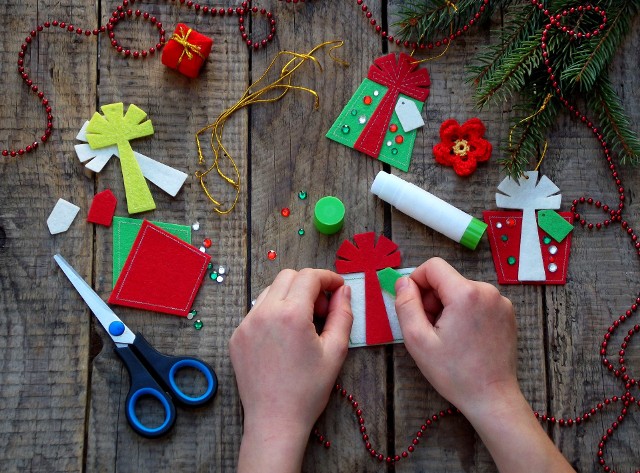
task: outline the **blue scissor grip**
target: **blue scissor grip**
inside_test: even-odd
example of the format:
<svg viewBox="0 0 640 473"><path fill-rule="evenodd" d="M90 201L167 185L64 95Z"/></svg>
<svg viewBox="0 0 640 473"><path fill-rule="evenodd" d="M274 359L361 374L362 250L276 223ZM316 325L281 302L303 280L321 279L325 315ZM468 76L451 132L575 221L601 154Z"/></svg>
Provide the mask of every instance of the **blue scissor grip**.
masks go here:
<svg viewBox="0 0 640 473"><path fill-rule="evenodd" d="M173 364L169 372L169 379L171 387L175 396L179 397L182 402L193 405L205 402L217 391L217 379L214 378L211 368L207 365L197 359L183 358ZM207 389L202 395L195 397L189 396L182 391L175 381L175 378L177 371L185 367L194 368L200 372L205 376L207 384Z"/></svg>
<svg viewBox="0 0 640 473"><path fill-rule="evenodd" d="M133 429L144 436L153 438L162 435L172 426L175 416L175 411L164 394L153 388L146 387L134 391L129 398L126 408L127 410L127 416ZM165 417L163 422L160 426L152 428L145 426L138 418L135 412L135 406L139 399L144 396L152 396L161 402L165 412Z"/></svg>

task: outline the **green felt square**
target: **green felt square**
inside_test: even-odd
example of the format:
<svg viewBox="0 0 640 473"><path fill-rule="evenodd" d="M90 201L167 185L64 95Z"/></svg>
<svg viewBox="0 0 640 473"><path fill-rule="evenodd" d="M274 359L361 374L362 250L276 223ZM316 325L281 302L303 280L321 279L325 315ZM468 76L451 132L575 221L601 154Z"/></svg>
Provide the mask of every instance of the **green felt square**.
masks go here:
<svg viewBox="0 0 640 473"><path fill-rule="evenodd" d="M396 296L395 288L395 284L398 279L404 275L400 272L391 268L386 268L377 272L379 282L382 290L390 294L394 297Z"/></svg>
<svg viewBox="0 0 640 473"><path fill-rule="evenodd" d="M544 231L552 238L558 242L562 242L573 229L573 225L571 224L560 215L553 210L540 210L537 215L539 227Z"/></svg>
<svg viewBox="0 0 640 473"><path fill-rule="evenodd" d="M325 136L348 147L353 148L371 116L389 89L369 79L365 78ZM389 125L397 124L397 132L392 132L388 127L378 159L406 172L409 168L417 131L404 132L397 116L394 110ZM425 104L400 93L399 98L413 101L420 112ZM368 105L364 103L364 97L371 97L371 103ZM402 136L403 143L396 143L396 136Z"/></svg>
<svg viewBox="0 0 640 473"><path fill-rule="evenodd" d="M144 220L115 216L113 219L113 286L115 286L126 260L132 248L143 221ZM181 239L187 243L191 244L191 226L153 221L152 223Z"/></svg>

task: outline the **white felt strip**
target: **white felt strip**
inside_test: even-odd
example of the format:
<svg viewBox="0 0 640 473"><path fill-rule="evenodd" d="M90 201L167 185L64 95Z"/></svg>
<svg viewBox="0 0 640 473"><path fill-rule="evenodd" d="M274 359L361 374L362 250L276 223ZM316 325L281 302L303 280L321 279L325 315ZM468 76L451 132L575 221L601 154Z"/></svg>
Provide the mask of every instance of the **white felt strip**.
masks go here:
<svg viewBox="0 0 640 473"><path fill-rule="evenodd" d="M173 197L175 197L187 178L187 174L134 151L134 155L139 165L143 175L150 181L167 193Z"/></svg>

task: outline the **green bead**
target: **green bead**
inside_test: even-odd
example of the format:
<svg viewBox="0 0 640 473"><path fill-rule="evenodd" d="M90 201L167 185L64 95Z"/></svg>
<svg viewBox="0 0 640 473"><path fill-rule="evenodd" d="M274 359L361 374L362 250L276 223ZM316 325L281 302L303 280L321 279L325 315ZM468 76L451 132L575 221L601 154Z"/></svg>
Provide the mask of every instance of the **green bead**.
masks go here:
<svg viewBox="0 0 640 473"><path fill-rule="evenodd" d="M350 113L354 116L357 115L358 112L357 109L352 109Z"/></svg>
<svg viewBox="0 0 640 473"><path fill-rule="evenodd" d="M218 275L219 274L215 271L214 271L210 273L210 279L215 280L217 279Z"/></svg>
<svg viewBox="0 0 640 473"><path fill-rule="evenodd" d="M350 127L347 125L343 125L341 129L341 130L343 134L348 134L350 131Z"/></svg>
<svg viewBox="0 0 640 473"><path fill-rule="evenodd" d="M201 330L204 324L203 323L200 319L199 319L195 321L193 325L196 330Z"/></svg>
<svg viewBox="0 0 640 473"><path fill-rule="evenodd" d="M213 268L213 263L209 262L211 263L208 263L207 269L209 269L209 270Z"/></svg>
<svg viewBox="0 0 640 473"><path fill-rule="evenodd" d="M508 241L508 236L506 235L502 235L501 238L502 241L504 242Z"/></svg>
<svg viewBox="0 0 640 473"><path fill-rule="evenodd" d="M396 148L392 148L391 152L393 155L397 155L398 153L398 149Z"/></svg>
<svg viewBox="0 0 640 473"><path fill-rule="evenodd" d="M195 316L197 315L197 310L193 309L188 313L187 318L190 320Z"/></svg>
<svg viewBox="0 0 640 473"><path fill-rule="evenodd" d="M553 241L552 240L549 236L546 236L543 238L543 242L548 245L549 244Z"/></svg>
<svg viewBox="0 0 640 473"><path fill-rule="evenodd" d="M509 257L508 257L507 261L509 265L515 265L517 261L517 259L515 257L511 256Z"/></svg>
<svg viewBox="0 0 640 473"><path fill-rule="evenodd" d="M299 190L298 196L300 200L305 200L307 197L307 192L303 190L301 190L300 192Z"/></svg>
<svg viewBox="0 0 640 473"><path fill-rule="evenodd" d="M303 236L305 234L305 230L303 228L299 228L297 232L299 234L297 235Z"/></svg>

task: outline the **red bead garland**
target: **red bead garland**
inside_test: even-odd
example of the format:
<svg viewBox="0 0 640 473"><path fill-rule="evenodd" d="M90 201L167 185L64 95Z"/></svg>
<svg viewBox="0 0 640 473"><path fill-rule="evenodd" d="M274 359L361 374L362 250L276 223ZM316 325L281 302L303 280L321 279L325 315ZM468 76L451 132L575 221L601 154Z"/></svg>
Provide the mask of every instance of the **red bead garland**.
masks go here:
<svg viewBox="0 0 640 473"><path fill-rule="evenodd" d="M24 58L29 46L38 33L51 28L52 26L79 36L97 36L101 33L108 32L110 43L113 48L125 58L144 59L162 49L166 41L165 30L162 24L157 17L138 9L134 10L130 8L136 0L124 0L112 13L106 26L91 30L78 27L60 20L46 21L31 31L20 48L18 63L18 72L25 83L38 98L46 112L47 124L44 132L39 141L35 141L27 146L16 149L6 148L2 149L1 154L5 157L12 157L21 156L36 150L40 142L45 143L52 134L54 117L50 103L44 94L25 71ZM208 14L213 17L217 15L222 16L235 14L239 16L239 30L242 38L248 47L256 50L272 41L276 33L276 22L271 12L265 9L250 5L251 0L244 0L240 7L216 8L201 5L190 0L171 0L172 4L177 2L189 9L193 8L196 13ZM128 18L140 18L148 22L158 30L159 38L157 43L147 49L137 50L121 45L115 37L115 26L122 20ZM255 41L248 38L244 24L249 13L259 13L265 17L269 23L269 32L263 40Z"/></svg>

